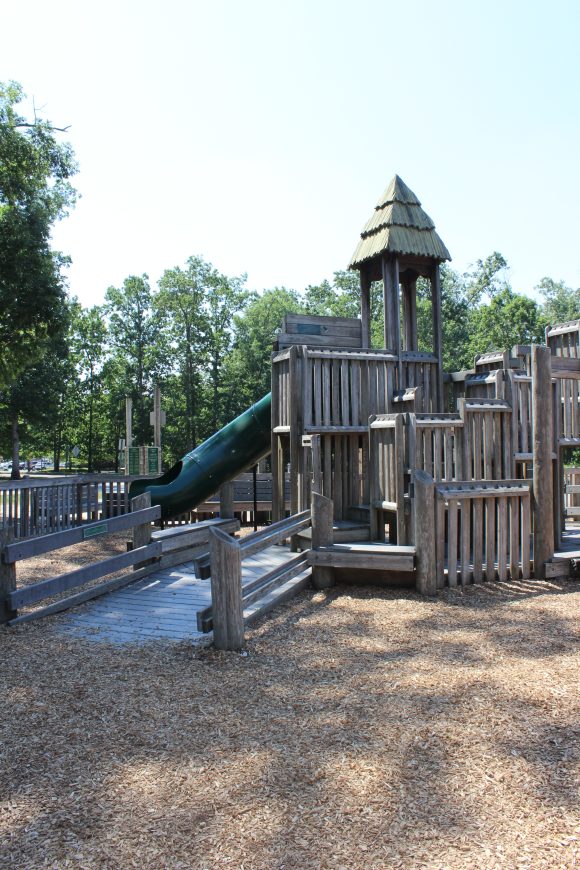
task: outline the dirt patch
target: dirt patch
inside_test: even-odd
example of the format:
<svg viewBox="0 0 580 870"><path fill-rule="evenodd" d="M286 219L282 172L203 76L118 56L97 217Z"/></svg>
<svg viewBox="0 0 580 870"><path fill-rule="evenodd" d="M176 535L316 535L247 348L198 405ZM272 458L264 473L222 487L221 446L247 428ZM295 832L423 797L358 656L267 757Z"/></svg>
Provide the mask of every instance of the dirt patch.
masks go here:
<svg viewBox="0 0 580 870"><path fill-rule="evenodd" d="M59 616L2 632L0 808L0 867L157 868L250 868L254 870L329 868L573 868L578 840L578 584L537 582L451 590L428 602L409 592L340 587L326 593L306 592L249 631L244 656L160 642L138 647L98 645L59 634Z"/></svg>

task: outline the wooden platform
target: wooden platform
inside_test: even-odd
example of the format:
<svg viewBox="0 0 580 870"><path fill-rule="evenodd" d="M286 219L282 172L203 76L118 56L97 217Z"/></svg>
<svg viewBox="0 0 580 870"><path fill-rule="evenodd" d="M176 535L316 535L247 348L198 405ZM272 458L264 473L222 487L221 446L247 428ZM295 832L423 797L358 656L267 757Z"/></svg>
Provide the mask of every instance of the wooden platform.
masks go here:
<svg viewBox="0 0 580 870"><path fill-rule="evenodd" d="M103 596L80 609L69 613L65 622L61 624L62 630L95 641L114 643L141 643L161 639L173 641L208 641L212 634L203 634L196 629L197 612L211 604L210 579L201 580L196 576L193 564L185 564L159 572L109 595ZM288 560L291 554L289 548L284 546L273 546L244 560L242 564L242 584L249 583ZM272 607L290 597L310 581L309 569L249 608L244 615L249 621L262 606Z"/></svg>

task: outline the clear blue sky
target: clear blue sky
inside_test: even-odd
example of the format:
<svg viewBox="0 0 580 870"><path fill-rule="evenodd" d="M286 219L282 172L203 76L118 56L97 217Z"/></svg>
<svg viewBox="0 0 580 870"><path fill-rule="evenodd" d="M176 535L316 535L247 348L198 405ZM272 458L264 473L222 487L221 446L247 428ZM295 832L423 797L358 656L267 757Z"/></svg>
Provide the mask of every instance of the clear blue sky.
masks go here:
<svg viewBox="0 0 580 870"><path fill-rule="evenodd" d="M190 254L201 255L226 274L248 273L248 286L254 289L283 285L300 289L346 267L362 228L389 179L396 173L416 192L453 256L453 266L460 270L497 249L509 260L514 288L528 294L544 275L580 285L580 3L576 0L442 0L433 3L422 0L285 0L163 0L102 0L98 3L31 0L3 6L0 80L18 80L43 114L59 126L71 124L68 136L81 166L75 183L83 196L75 210L55 231L55 246L72 256L70 288L86 305L100 302L108 285L120 285L127 275L147 272L155 282L166 268L183 264Z"/></svg>

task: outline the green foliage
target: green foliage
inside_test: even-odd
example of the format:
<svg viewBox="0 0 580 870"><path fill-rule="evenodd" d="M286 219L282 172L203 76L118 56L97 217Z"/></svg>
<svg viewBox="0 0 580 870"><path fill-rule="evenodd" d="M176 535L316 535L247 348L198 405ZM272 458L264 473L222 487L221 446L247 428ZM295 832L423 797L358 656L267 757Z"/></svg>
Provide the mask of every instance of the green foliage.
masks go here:
<svg viewBox="0 0 580 870"><path fill-rule="evenodd" d="M534 300L517 293L507 286L491 298L488 304L481 305L470 317L470 345L472 355L493 350L510 349L517 344L543 343L546 320L538 303Z"/></svg>
<svg viewBox="0 0 580 870"><path fill-rule="evenodd" d="M68 179L77 171L71 147L57 142L54 130L48 122L36 119L30 124L16 112L16 106L24 97L19 84L0 84L0 343L3 350L0 362L0 388L9 384L28 366L40 360L47 351L56 330L62 334L67 326L59 319L66 293L61 269L68 261L61 255L50 249L50 232L52 224L64 216L75 201L75 193Z"/></svg>
<svg viewBox="0 0 580 870"><path fill-rule="evenodd" d="M224 371L226 383L230 385L225 407L225 418L230 419L269 392L271 387L271 369L270 362L273 344L282 324L283 314L304 311L305 307L297 293L282 287L264 291L261 295L253 294L247 307L243 313L234 317L235 340L233 348L225 362Z"/></svg>
<svg viewBox="0 0 580 870"><path fill-rule="evenodd" d="M567 286L561 281L557 282L545 276L536 288L544 298L543 312L549 324L556 324L580 318L580 288L573 289Z"/></svg>

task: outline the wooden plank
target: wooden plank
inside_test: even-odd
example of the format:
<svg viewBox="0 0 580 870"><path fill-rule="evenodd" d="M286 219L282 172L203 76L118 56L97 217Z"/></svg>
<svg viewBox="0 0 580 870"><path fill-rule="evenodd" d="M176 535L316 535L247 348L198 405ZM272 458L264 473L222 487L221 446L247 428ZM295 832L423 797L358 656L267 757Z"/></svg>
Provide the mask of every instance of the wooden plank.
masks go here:
<svg viewBox="0 0 580 870"><path fill-rule="evenodd" d="M359 552L343 551L339 549L340 545L335 546L323 549L311 549L307 554L309 564L316 568L322 567L347 568L353 568L357 570L363 570L367 569L385 571L414 572L414 556L410 554Z"/></svg>
<svg viewBox="0 0 580 870"><path fill-rule="evenodd" d="M9 597L16 589L16 565L13 563L7 563L4 558L5 549L13 538L13 530L10 526L0 531L0 548L2 551L2 558L0 562L0 625L10 621L16 617L17 612L15 607L9 603Z"/></svg>
<svg viewBox="0 0 580 870"><path fill-rule="evenodd" d="M471 547L471 505L469 501L464 501L461 506L461 534L460 547L461 569L461 585L465 586L469 584L471 577L470 555Z"/></svg>
<svg viewBox="0 0 580 870"><path fill-rule="evenodd" d="M445 501L439 494L435 493L436 517L435 525L436 543L436 568L437 588L443 588L445 583Z"/></svg>
<svg viewBox="0 0 580 870"><path fill-rule="evenodd" d="M498 500L497 535L498 542L497 547L498 576L499 580L503 582L507 580L507 563L508 537L507 514L507 499L501 496Z"/></svg>
<svg viewBox="0 0 580 870"><path fill-rule="evenodd" d="M67 597L51 604L11 619L8 625L12 626L65 611L93 599L118 590L158 571L160 565L155 563L137 570L94 586L86 590Z"/></svg>
<svg viewBox="0 0 580 870"><path fill-rule="evenodd" d="M82 567L73 571L40 581L30 586L19 588L9 594L8 599L10 606L14 609L31 604L43 599L123 569L134 564L158 558L161 554L161 544L156 542Z"/></svg>
<svg viewBox="0 0 580 870"><path fill-rule="evenodd" d="M484 519L484 504L482 500L476 500L473 509L473 580L475 584L481 583L483 578L483 561Z"/></svg>
<svg viewBox="0 0 580 870"><path fill-rule="evenodd" d="M249 535L241 540L240 546L244 559L273 544L278 543L306 528L310 526L311 518L310 510L306 510L297 514L281 520L262 530ZM212 533L217 530L212 528Z"/></svg>
<svg viewBox="0 0 580 870"><path fill-rule="evenodd" d="M162 542L162 551L164 555L173 551L209 543L210 528L217 527L230 534L240 529L240 521L236 519L217 520L206 520L199 523L193 523L182 526L172 527L162 530L152 531L152 540Z"/></svg>
<svg viewBox="0 0 580 870"><path fill-rule="evenodd" d="M448 585L453 588L457 586L457 539L459 502L449 498L448 503Z"/></svg>
<svg viewBox="0 0 580 870"><path fill-rule="evenodd" d="M212 607L214 642L217 649L228 650L240 650L244 643L244 629L242 595L241 548L239 544L219 529L212 529L210 541Z"/></svg>
<svg viewBox="0 0 580 870"><path fill-rule="evenodd" d="M289 333L279 333L276 338L279 347L283 348L289 345L293 346L302 345L321 347L330 347L339 349L356 348L361 348L361 341L360 337L345 335L325 335L305 334L301 335Z"/></svg>
<svg viewBox="0 0 580 870"><path fill-rule="evenodd" d="M549 348L533 345L532 350L533 455L534 535L534 577L542 578L545 564L552 558L554 551L553 496L552 467L552 443L553 439L552 424L551 358Z"/></svg>
<svg viewBox="0 0 580 870"><path fill-rule="evenodd" d="M333 504L331 500L317 493L313 493L312 506L312 541L312 549L323 547L331 547L333 543ZM331 567L321 565L313 567L312 578L313 585L317 589L329 588L334 585L334 573Z"/></svg>
<svg viewBox="0 0 580 870"><path fill-rule="evenodd" d="M486 553L485 557L486 561L485 574L486 581L491 581L495 580L495 576L496 528L495 516L496 508L496 503L493 497L485 498L485 521L486 525L485 532L485 549Z"/></svg>
<svg viewBox="0 0 580 870"><path fill-rule="evenodd" d="M15 542L7 546L5 552L5 562L10 563L76 544L86 540L92 531L103 523L89 523L82 526L49 534L42 537ZM153 521L161 517L161 509L158 505L136 514L126 514L106 520L107 533L122 531L144 523Z"/></svg>
<svg viewBox="0 0 580 870"><path fill-rule="evenodd" d="M350 411L349 388L349 375L348 364L346 360L342 359L340 364L341 370L341 424L347 427L350 423Z"/></svg>
<svg viewBox="0 0 580 870"><path fill-rule="evenodd" d="M418 468L414 475L415 510L414 521L417 563L416 582L416 588L419 593L425 595L435 595L437 590L437 578L435 528L435 493L433 479L426 473Z"/></svg>
<svg viewBox="0 0 580 870"><path fill-rule="evenodd" d="M520 498L514 496L509 499L509 524L510 532L509 555L509 563L510 579L513 580L519 579L520 532Z"/></svg>

